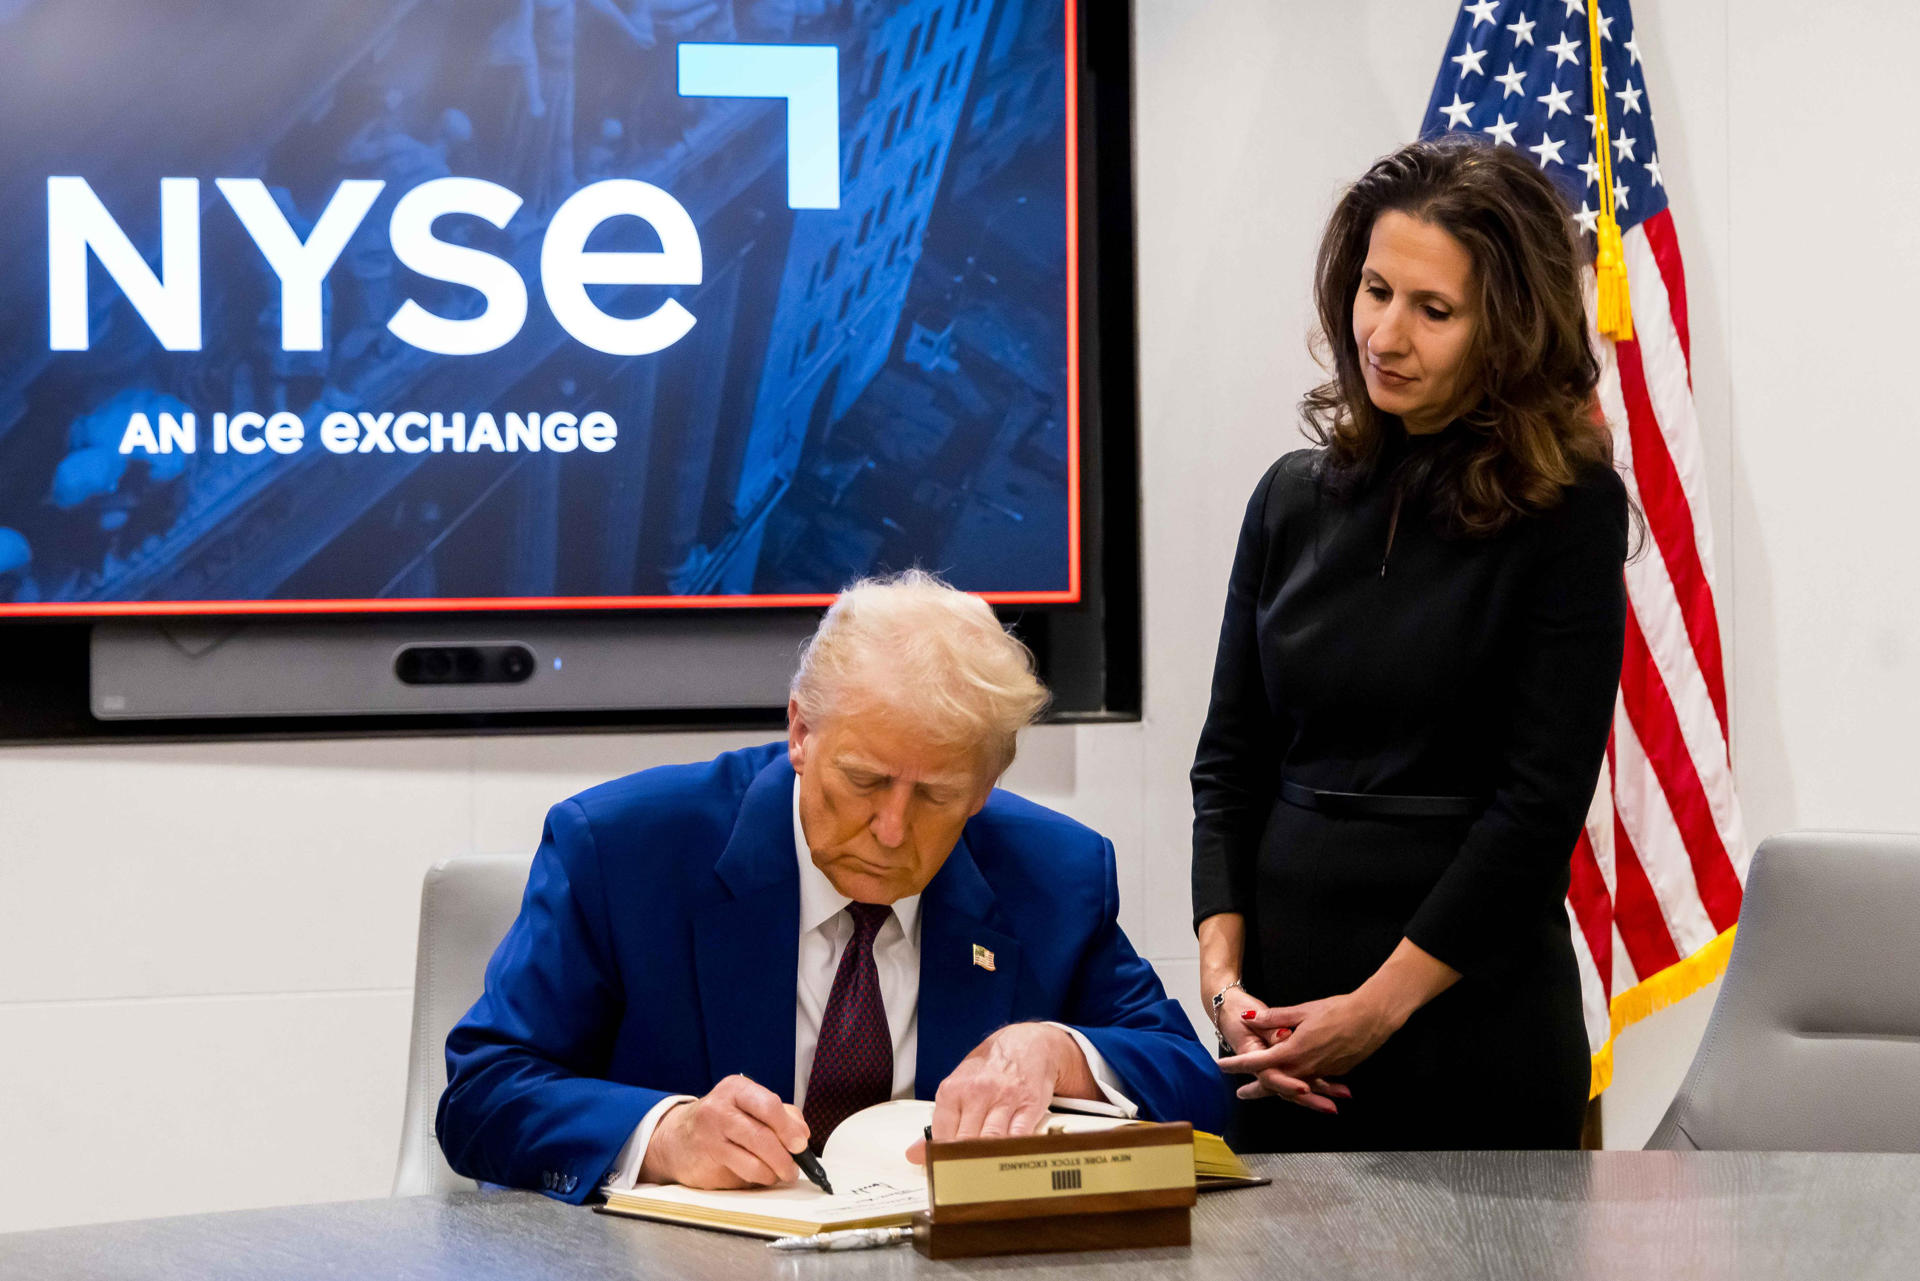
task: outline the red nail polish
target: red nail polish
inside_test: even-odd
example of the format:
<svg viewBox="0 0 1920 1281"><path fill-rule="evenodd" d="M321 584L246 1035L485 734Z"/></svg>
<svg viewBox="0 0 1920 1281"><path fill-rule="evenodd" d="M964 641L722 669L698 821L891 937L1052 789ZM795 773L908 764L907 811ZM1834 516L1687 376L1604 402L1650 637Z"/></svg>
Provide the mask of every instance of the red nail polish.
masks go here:
<svg viewBox="0 0 1920 1281"><path fill-rule="evenodd" d="M1250 1021L1255 1018L1256 1012L1249 1010L1243 1012L1242 1019Z"/></svg>

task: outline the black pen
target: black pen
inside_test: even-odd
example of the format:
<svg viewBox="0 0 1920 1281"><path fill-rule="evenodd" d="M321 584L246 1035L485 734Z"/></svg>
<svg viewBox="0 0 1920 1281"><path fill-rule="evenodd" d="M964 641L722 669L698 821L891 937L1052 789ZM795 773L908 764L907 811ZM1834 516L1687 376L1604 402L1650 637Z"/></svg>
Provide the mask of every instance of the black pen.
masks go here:
<svg viewBox="0 0 1920 1281"><path fill-rule="evenodd" d="M833 1189L818 1158L810 1147L794 1155L794 1162L810 1181L829 1195L833 1195Z"/></svg>

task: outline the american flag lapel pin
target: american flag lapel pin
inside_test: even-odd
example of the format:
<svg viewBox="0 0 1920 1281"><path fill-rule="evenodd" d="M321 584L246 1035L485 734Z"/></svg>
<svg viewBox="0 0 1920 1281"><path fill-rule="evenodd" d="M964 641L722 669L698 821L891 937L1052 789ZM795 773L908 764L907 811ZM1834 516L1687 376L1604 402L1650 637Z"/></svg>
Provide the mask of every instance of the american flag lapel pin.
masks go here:
<svg viewBox="0 0 1920 1281"><path fill-rule="evenodd" d="M972 946L972 961L975 966L990 972L996 969L994 952L975 942Z"/></svg>

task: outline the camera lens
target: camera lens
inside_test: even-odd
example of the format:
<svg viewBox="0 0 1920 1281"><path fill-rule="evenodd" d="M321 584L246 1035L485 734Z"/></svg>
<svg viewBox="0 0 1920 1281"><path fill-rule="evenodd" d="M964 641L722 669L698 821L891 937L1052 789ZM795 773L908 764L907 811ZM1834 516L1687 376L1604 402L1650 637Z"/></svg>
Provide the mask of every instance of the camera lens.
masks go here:
<svg viewBox="0 0 1920 1281"><path fill-rule="evenodd" d="M514 646L506 649L502 655L501 668L504 677L509 681L516 682L523 681L531 675L534 667L533 655L524 647Z"/></svg>

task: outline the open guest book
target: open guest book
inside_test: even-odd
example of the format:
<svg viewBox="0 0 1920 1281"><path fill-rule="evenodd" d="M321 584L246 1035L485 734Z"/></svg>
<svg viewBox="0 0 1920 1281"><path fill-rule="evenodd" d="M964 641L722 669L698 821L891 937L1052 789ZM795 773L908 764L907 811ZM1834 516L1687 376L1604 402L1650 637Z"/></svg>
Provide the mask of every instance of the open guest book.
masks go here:
<svg viewBox="0 0 1920 1281"><path fill-rule="evenodd" d="M895 1100L862 1110L842 1121L819 1156L836 1193L829 1195L803 1179L778 1187L734 1190L699 1190L676 1185L644 1184L630 1190L608 1190L604 1212L766 1237L811 1235L820 1232L908 1225L913 1214L929 1207L925 1169L907 1160L904 1152L932 1121L934 1103L921 1100ZM1218 1136L1194 1132L1194 1174L1201 1189L1262 1183ZM1055 1112L1042 1129L1074 1133L1106 1130L1135 1123L1121 1118Z"/></svg>

